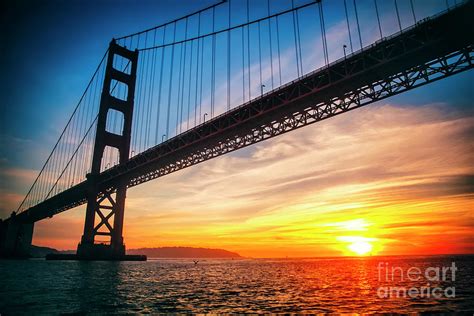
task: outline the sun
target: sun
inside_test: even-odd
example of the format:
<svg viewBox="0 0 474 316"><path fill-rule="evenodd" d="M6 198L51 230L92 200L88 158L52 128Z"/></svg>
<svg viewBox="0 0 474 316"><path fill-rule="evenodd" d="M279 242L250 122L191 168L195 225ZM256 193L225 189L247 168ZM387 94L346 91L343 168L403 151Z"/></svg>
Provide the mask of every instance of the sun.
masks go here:
<svg viewBox="0 0 474 316"><path fill-rule="evenodd" d="M348 249L360 256L366 255L367 254L371 251L373 247L372 246L369 242L363 241L356 241L349 245L348 244Z"/></svg>
<svg viewBox="0 0 474 316"><path fill-rule="evenodd" d="M337 236L336 239L338 243L335 247L338 250L345 256L364 256L377 254L382 248L380 238L375 237L376 231L372 225L374 224L363 219L357 219L355 220L345 221L332 224L332 226L336 226L338 231L342 233L348 232L348 235ZM353 232L357 235L352 235Z"/></svg>

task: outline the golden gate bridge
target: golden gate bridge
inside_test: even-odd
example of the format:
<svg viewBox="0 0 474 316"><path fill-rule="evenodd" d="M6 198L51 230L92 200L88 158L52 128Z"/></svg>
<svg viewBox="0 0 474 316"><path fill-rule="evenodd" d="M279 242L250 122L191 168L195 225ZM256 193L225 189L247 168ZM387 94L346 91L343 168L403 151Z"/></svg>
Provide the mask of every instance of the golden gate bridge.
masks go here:
<svg viewBox="0 0 474 316"><path fill-rule="evenodd" d="M0 222L0 256L5 257L27 257L32 240L34 223L83 204L87 204L84 231L76 255L62 258L89 260L140 260L144 257L126 256L122 233L127 189L176 171L290 131L473 68L474 1L446 4L443 10L434 15L422 16L415 0L373 1L340 0L332 2L317 0L276 10L268 0L262 16L254 18L250 1L226 0L155 27L112 40L59 138L33 184L16 211L7 219ZM369 11L372 19L363 18Z"/></svg>

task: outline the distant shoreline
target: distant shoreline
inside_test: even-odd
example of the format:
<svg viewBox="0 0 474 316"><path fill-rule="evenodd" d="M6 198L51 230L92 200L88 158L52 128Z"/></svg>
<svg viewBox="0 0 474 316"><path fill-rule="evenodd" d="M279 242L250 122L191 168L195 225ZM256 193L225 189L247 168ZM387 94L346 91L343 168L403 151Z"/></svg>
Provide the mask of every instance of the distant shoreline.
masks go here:
<svg viewBox="0 0 474 316"><path fill-rule="evenodd" d="M155 247L153 248L145 248L131 249L127 250L127 254L136 255L145 255L149 258L158 259L239 259L243 258L240 254L222 249L203 248L185 247ZM77 252L74 250L68 250L62 251L52 248L32 245L30 253L33 258L40 258L44 257L48 254L73 254Z"/></svg>

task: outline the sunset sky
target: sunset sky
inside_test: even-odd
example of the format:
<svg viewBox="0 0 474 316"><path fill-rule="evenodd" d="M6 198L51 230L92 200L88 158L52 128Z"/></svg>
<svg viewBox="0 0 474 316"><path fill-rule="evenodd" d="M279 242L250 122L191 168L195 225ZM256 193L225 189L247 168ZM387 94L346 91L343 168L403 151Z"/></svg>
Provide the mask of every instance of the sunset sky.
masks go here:
<svg viewBox="0 0 474 316"><path fill-rule="evenodd" d="M124 237L127 248L166 246L184 246L222 248L250 257L297 257L369 254L373 255L474 253L474 94L473 89L474 73L470 71L301 129L129 189L126 204ZM182 7L170 6L171 1L145 2L133 7L134 18L129 16L131 3L124 1L110 9L105 0L90 9L74 0L70 6L52 0L34 10L23 11L22 5L10 6L10 20L2 18L6 40L2 44L1 73L0 176L0 218L4 218L17 208L45 160L110 38L146 28L205 6L213 1L190 1L182 1ZM75 249L82 235L85 207L82 206L35 224L33 244L63 249Z"/></svg>

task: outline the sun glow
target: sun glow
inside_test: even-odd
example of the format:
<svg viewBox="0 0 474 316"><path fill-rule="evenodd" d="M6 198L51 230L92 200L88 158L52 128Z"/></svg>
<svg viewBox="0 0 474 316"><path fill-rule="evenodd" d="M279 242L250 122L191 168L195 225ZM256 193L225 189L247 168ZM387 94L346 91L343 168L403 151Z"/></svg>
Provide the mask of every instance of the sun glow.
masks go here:
<svg viewBox="0 0 474 316"><path fill-rule="evenodd" d="M348 245L348 249L360 256L367 255L372 249L373 248L371 244L365 241L358 241Z"/></svg>
<svg viewBox="0 0 474 316"><path fill-rule="evenodd" d="M381 250L381 243L379 239L374 237L372 233L366 232L366 236L340 236L336 239L341 243L339 248L345 255L350 256L360 256L371 255L377 253ZM372 237L368 237L368 235Z"/></svg>

